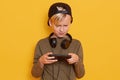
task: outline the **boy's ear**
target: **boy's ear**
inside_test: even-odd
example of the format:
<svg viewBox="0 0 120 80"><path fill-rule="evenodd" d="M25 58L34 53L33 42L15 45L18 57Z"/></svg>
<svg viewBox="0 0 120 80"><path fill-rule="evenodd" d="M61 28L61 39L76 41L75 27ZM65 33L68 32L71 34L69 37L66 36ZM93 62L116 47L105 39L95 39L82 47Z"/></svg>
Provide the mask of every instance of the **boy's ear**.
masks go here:
<svg viewBox="0 0 120 80"><path fill-rule="evenodd" d="M52 24L50 20L48 20L49 27L50 26L52 26Z"/></svg>

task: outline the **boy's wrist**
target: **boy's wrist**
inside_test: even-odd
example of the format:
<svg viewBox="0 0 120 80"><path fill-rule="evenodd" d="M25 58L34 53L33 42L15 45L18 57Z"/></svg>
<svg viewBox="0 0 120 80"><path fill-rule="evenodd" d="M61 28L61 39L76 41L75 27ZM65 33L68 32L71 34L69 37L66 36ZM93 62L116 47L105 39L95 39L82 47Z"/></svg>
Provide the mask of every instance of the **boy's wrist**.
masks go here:
<svg viewBox="0 0 120 80"><path fill-rule="evenodd" d="M44 65L41 61L41 59L39 59L39 64L42 69L44 66Z"/></svg>

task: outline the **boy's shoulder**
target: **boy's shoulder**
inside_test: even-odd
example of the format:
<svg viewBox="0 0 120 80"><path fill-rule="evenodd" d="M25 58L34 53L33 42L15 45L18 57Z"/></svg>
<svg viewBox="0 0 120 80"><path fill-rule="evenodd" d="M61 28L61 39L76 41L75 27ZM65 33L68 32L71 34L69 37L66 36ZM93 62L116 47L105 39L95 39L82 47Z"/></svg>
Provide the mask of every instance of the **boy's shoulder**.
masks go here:
<svg viewBox="0 0 120 80"><path fill-rule="evenodd" d="M46 38L43 38L37 41L39 42L36 43L41 44L46 44L44 43L48 42L48 37L44 37Z"/></svg>
<svg viewBox="0 0 120 80"><path fill-rule="evenodd" d="M81 41L77 39L74 39L73 37L72 41L78 43L82 44L81 43Z"/></svg>

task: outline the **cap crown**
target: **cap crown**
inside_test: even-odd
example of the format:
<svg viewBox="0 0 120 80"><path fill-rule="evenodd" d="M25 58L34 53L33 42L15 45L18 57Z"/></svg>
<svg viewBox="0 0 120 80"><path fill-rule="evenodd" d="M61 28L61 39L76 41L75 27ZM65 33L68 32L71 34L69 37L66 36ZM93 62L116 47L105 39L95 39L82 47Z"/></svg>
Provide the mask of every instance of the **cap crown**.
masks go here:
<svg viewBox="0 0 120 80"><path fill-rule="evenodd" d="M52 5L51 6L49 9L48 15L49 19L55 14L59 13L68 14L72 17L71 7L67 4L66 3L58 2L59 3L55 3Z"/></svg>

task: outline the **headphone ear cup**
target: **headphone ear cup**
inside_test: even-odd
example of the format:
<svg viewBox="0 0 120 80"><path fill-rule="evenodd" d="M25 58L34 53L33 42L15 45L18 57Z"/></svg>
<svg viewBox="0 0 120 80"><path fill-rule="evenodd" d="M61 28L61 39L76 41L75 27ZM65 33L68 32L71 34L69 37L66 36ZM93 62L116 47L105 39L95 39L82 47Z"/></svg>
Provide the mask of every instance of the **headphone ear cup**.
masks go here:
<svg viewBox="0 0 120 80"><path fill-rule="evenodd" d="M52 48L55 48L57 44L57 42L56 38L51 38L50 37L49 42Z"/></svg>
<svg viewBox="0 0 120 80"><path fill-rule="evenodd" d="M67 49L69 47L70 43L70 41L66 39L64 39L61 44L61 46L63 49Z"/></svg>

